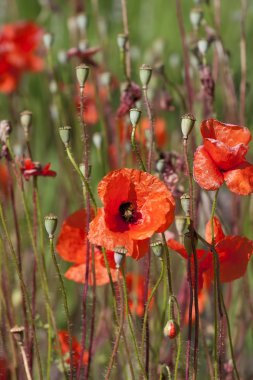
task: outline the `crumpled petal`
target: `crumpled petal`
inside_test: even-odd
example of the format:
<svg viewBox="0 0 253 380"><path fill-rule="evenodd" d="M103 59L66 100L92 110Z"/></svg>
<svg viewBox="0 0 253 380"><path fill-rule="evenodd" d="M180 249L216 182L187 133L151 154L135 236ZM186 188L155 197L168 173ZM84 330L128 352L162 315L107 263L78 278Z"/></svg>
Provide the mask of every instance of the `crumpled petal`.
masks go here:
<svg viewBox="0 0 253 380"><path fill-rule="evenodd" d="M225 237L220 221L215 215L213 221L214 236L214 240L215 244L216 244ZM205 238L208 243L212 244L212 225L211 220L209 220L206 225L205 236Z"/></svg>
<svg viewBox="0 0 253 380"><path fill-rule="evenodd" d="M187 251L186 250L183 244L180 243L173 239L169 239L167 242L168 247L174 251L180 254L183 258L187 259L188 257Z"/></svg>
<svg viewBox="0 0 253 380"><path fill-rule="evenodd" d="M236 168L232 170L228 171L224 173L224 177L227 187L233 192L240 195L248 195L252 193L253 191L253 165L247 162L244 162L244 163L240 165Z"/></svg>
<svg viewBox="0 0 253 380"><path fill-rule="evenodd" d="M217 140L225 144L230 147L232 147L238 144L243 144L247 145L251 139L251 134L248 128L236 125L228 124L220 122L215 119L204 120L201 124L201 131L203 138L208 138Z"/></svg>
<svg viewBox="0 0 253 380"><path fill-rule="evenodd" d="M195 180L199 185L201 187L206 190L217 190L223 184L224 180L223 175L218 169L206 150L205 150L204 146L199 146L194 154L194 158L193 175Z"/></svg>
<svg viewBox="0 0 253 380"><path fill-rule="evenodd" d="M204 140L204 146L206 150L209 154L212 159L219 169L224 170L229 170L242 163L248 150L248 146L244 144L238 144L232 147L230 147L224 143L220 141L212 139L206 138Z"/></svg>

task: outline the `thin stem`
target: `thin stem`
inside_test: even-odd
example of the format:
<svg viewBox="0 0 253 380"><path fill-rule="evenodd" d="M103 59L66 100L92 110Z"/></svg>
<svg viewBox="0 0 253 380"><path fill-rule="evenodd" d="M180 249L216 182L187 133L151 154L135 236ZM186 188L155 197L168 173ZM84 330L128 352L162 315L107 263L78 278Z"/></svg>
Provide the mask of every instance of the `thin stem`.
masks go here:
<svg viewBox="0 0 253 380"><path fill-rule="evenodd" d="M177 352L175 364L174 371L174 380L177 380L177 374L180 360L181 350L182 342L181 344L181 339L180 316L180 310L179 305L175 296L170 296L173 297L173 305L174 303L176 304L177 312L177 322L179 327L179 331L177 339Z"/></svg>
<svg viewBox="0 0 253 380"><path fill-rule="evenodd" d="M136 126L133 126L132 129L131 136L131 140L132 150L136 153L137 157L138 160L142 170L146 172L147 171L138 148L136 144L135 138Z"/></svg>
<svg viewBox="0 0 253 380"><path fill-rule="evenodd" d="M154 120L150 104L148 99L147 92L147 87L146 87L144 88L143 89L143 94L145 106L146 108L149 121L149 130L150 134L149 138L150 138L149 144L150 144L149 148L148 161L147 169L149 173L150 173L152 169L153 157L153 153L155 142L154 122Z"/></svg>
<svg viewBox="0 0 253 380"><path fill-rule="evenodd" d="M29 368L28 362L25 351L24 347L21 344L20 348L23 360L25 371L27 379L28 380L32 380L32 378Z"/></svg>
<svg viewBox="0 0 253 380"><path fill-rule="evenodd" d="M51 325L52 324L48 323L47 328L48 329L47 334L47 357L46 376L46 380L50 380L50 375L51 363L52 345L52 336ZM47 307L47 320L50 321L50 313Z"/></svg>
<svg viewBox="0 0 253 380"><path fill-rule="evenodd" d="M126 58L125 56L126 64L126 76L129 81L130 81L131 75L131 60L130 51L129 32L128 22L127 5L126 0L121 0L122 12L123 24L124 30L124 34L127 36L128 40L126 44L125 52Z"/></svg>
<svg viewBox="0 0 253 380"><path fill-rule="evenodd" d="M190 164L188 156L188 139L183 139L183 145L184 157L184 161L186 166L186 170L188 178L189 184L190 205L190 218L194 223L194 198L193 179L192 174L190 168Z"/></svg>
<svg viewBox="0 0 253 380"><path fill-rule="evenodd" d="M164 246L165 252L165 263L167 270L166 270L168 281L169 296L171 296L173 293L172 276L171 271L170 254L168 246L166 240L165 234L163 233L161 233Z"/></svg>
<svg viewBox="0 0 253 380"><path fill-rule="evenodd" d="M130 313L129 308L128 302L127 291L125 275L123 268L122 270L123 280L124 300L125 305L126 309L126 313L129 327L132 339L134 346L135 351L138 363L144 378L146 380L148 379L142 362L140 356L138 346L135 335L134 331L133 324Z"/></svg>
<svg viewBox="0 0 253 380"><path fill-rule="evenodd" d="M247 0L241 0L241 30L240 51L241 72L240 93L240 123L241 125L245 125L245 119L246 99L246 95L247 75L247 70L246 37L246 33L245 28L246 24L247 10L248 3Z"/></svg>
<svg viewBox="0 0 253 380"><path fill-rule="evenodd" d="M59 282L60 282L60 287L63 297L63 301L65 314L67 322L69 339L70 360L70 378L73 379L73 365L72 344L72 333L70 316L68 304L67 296L64 284L63 279L58 262L57 261L54 249L54 244L53 237L49 237L50 243L50 251L57 274Z"/></svg>
<svg viewBox="0 0 253 380"><path fill-rule="evenodd" d="M122 333L124 321L124 296L123 292L122 285L120 282L120 278L119 274L120 274L119 270L117 270L117 279L120 291L120 300L118 308L120 311L120 318L119 323L117 336L115 341L113 351L111 356L110 361L105 378L105 380L109 380L113 366L118 350L120 339Z"/></svg>
<svg viewBox="0 0 253 380"><path fill-rule="evenodd" d="M164 276L165 264L164 266L164 261L162 258L161 263L162 266L160 275L149 296L145 309L142 331L141 348L141 355L143 355L144 345L145 333L146 329L146 325L148 316L148 312L150 304L154 295L158 288Z"/></svg>

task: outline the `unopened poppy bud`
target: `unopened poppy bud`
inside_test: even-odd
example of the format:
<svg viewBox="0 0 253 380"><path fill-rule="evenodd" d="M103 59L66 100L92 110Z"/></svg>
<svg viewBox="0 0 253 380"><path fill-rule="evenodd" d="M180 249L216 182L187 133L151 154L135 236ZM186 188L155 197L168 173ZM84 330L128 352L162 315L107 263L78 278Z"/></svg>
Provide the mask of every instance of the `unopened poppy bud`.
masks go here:
<svg viewBox="0 0 253 380"><path fill-rule="evenodd" d="M152 74L152 67L149 66L145 64L143 64L140 68L139 70L140 80L142 84L144 90L145 89L146 89L150 81Z"/></svg>
<svg viewBox="0 0 253 380"><path fill-rule="evenodd" d="M52 46L54 41L54 37L53 34L52 34L48 32L46 32L45 34L44 32L43 38L43 42L47 50L49 50Z"/></svg>
<svg viewBox="0 0 253 380"><path fill-rule="evenodd" d="M183 194L180 198L181 202L181 206L184 212L187 217L190 216L190 195L186 193L187 194Z"/></svg>
<svg viewBox="0 0 253 380"><path fill-rule="evenodd" d="M162 173L164 169L165 165L165 159L162 158L160 159L156 162L156 170L159 172L157 173Z"/></svg>
<svg viewBox="0 0 253 380"><path fill-rule="evenodd" d="M87 65L83 64L76 66L76 74L77 80L79 84L80 87L83 88L87 80L89 73L89 67Z"/></svg>
<svg viewBox="0 0 253 380"><path fill-rule="evenodd" d="M83 13L79 13L76 17L76 23L78 27L81 32L85 32L87 27L87 16Z"/></svg>
<svg viewBox="0 0 253 380"><path fill-rule="evenodd" d="M199 27L203 18L203 10L200 8L193 8L190 13L190 20L193 27L193 28L197 30Z"/></svg>
<svg viewBox="0 0 253 380"><path fill-rule="evenodd" d="M162 258L164 246L162 242L163 241L156 241L152 243L151 242L151 247L153 252L156 257L161 258Z"/></svg>
<svg viewBox="0 0 253 380"><path fill-rule="evenodd" d="M137 127L136 126L139 122L141 116L141 112L140 110L136 108L132 108L131 110L130 108L130 120L133 127Z"/></svg>
<svg viewBox="0 0 253 380"><path fill-rule="evenodd" d="M46 216L45 216L44 220L45 224L45 228L49 236L49 238L53 238L57 227L58 218L54 214L50 214Z"/></svg>
<svg viewBox="0 0 253 380"><path fill-rule="evenodd" d="M199 40L197 46L198 44L198 49L202 56L205 56L207 52L208 48L208 41L204 39L200 39L202 40Z"/></svg>
<svg viewBox="0 0 253 380"><path fill-rule="evenodd" d="M30 127L31 129L32 121L32 112L27 110L26 110L20 113L20 121L21 125L24 129L25 133L28 134Z"/></svg>
<svg viewBox="0 0 253 380"><path fill-rule="evenodd" d="M98 150L101 148L102 142L102 135L98 132L97 132L93 135L92 139L95 146Z"/></svg>
<svg viewBox="0 0 253 380"><path fill-rule="evenodd" d="M175 223L176 229L178 233L179 237L180 236L182 235L186 225L186 219L185 217L181 215L177 215L176 217L175 215Z"/></svg>
<svg viewBox="0 0 253 380"><path fill-rule="evenodd" d="M118 269L120 268L124 258L125 258L126 254L127 254L127 250L123 246L119 246L114 249L114 259L116 266L117 270Z"/></svg>
<svg viewBox="0 0 253 380"><path fill-rule="evenodd" d="M195 124L196 118L195 120L195 116L189 113L184 115L181 118L181 130L183 135L183 139L185 139L187 140Z"/></svg>
<svg viewBox="0 0 253 380"><path fill-rule="evenodd" d="M191 235L193 234L190 232L186 232L184 235L184 246L186 250L188 255L190 256L193 252L193 244L195 248L196 247L198 240L196 234ZM193 238L193 242L192 240Z"/></svg>
<svg viewBox="0 0 253 380"><path fill-rule="evenodd" d="M14 326L14 327L10 329L10 331L16 341L18 345L23 346L24 344L24 330L25 330L23 326Z"/></svg>
<svg viewBox="0 0 253 380"><path fill-rule="evenodd" d="M60 127L59 130L60 137L66 148L67 146L68 148L71 138L71 132L72 128L69 126L62 126L64 127Z"/></svg>
<svg viewBox="0 0 253 380"><path fill-rule="evenodd" d="M180 330L180 328L176 321L174 319L170 319L166 324L164 328L164 335L165 337L169 337L170 339L174 339L178 334Z"/></svg>
<svg viewBox="0 0 253 380"><path fill-rule="evenodd" d="M124 50L125 49L128 38L126 34L118 34L117 37L117 43L120 50Z"/></svg>

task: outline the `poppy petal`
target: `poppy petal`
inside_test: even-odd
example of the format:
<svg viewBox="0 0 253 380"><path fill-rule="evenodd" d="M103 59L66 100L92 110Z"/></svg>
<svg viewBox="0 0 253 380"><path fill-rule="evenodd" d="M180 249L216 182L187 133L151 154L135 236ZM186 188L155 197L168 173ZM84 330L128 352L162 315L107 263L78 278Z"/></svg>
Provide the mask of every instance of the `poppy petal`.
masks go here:
<svg viewBox="0 0 253 380"><path fill-rule="evenodd" d="M197 148L197 149L194 155L194 159L193 174L195 180L199 185L202 188L206 190L217 190L223 184L224 180L223 175L218 169L206 150L203 145Z"/></svg>
<svg viewBox="0 0 253 380"><path fill-rule="evenodd" d="M213 220L214 238L215 244L216 244L225 237L221 224L219 219L215 216ZM212 224L210 219L206 225L205 236L206 241L211 244L212 244Z"/></svg>
<svg viewBox="0 0 253 380"><path fill-rule="evenodd" d="M173 239L169 239L167 242L168 247L174 251L180 254L183 258L188 259L188 255L186 250L183 244L180 243Z"/></svg>
<svg viewBox="0 0 253 380"><path fill-rule="evenodd" d="M236 168L232 170L228 171L224 173L224 177L226 184L230 190L231 191L237 194L242 195L248 195L252 193L253 191L253 165L247 162L244 162L244 163L240 165Z"/></svg>

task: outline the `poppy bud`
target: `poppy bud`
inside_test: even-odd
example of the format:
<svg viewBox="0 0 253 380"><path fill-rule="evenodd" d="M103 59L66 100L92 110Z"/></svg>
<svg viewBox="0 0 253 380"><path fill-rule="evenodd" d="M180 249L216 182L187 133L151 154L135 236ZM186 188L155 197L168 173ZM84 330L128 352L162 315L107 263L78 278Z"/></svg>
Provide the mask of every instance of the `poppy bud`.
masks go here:
<svg viewBox="0 0 253 380"><path fill-rule="evenodd" d="M152 67L149 66L145 64L143 64L140 68L139 70L140 80L142 84L144 90L145 89L146 89L150 81L152 74Z"/></svg>
<svg viewBox="0 0 253 380"><path fill-rule="evenodd" d="M22 127L23 127L26 137L28 136L30 128L31 128L32 122L32 112L27 110L26 110L20 113L20 122Z"/></svg>
<svg viewBox="0 0 253 380"><path fill-rule="evenodd" d="M194 116L191 114L190 113L183 115L181 118L181 130L183 135L183 139L185 139L187 140L189 135L191 132L194 126L196 120Z"/></svg>
<svg viewBox="0 0 253 380"><path fill-rule="evenodd" d="M180 328L177 323L174 319L170 319L166 324L164 328L164 335L165 337L169 337L170 339L174 339L178 334L180 330Z"/></svg>
<svg viewBox="0 0 253 380"><path fill-rule="evenodd" d="M76 74L77 80L79 84L80 87L83 88L87 80L89 74L89 70L90 70L88 66L84 64L83 64L76 66Z"/></svg>
<svg viewBox="0 0 253 380"><path fill-rule="evenodd" d="M10 329L10 331L16 341L18 345L23 346L24 344L24 327L22 326L14 326L14 327Z"/></svg>
<svg viewBox="0 0 253 380"><path fill-rule="evenodd" d="M70 142L71 136L71 132L72 128L69 126L62 126L64 127L60 127L59 130L60 137L66 148L67 147L68 147Z"/></svg>
<svg viewBox="0 0 253 380"><path fill-rule="evenodd" d="M130 108L130 120L132 124L133 127L137 127L136 126L139 122L141 116L141 112L140 110L136 108L132 108L131 110Z"/></svg>
<svg viewBox="0 0 253 380"><path fill-rule="evenodd" d="M53 34L52 34L48 32L46 32L45 34L44 32L43 38L43 42L47 50L49 50L52 46L54 41L54 37Z"/></svg>
<svg viewBox="0 0 253 380"><path fill-rule="evenodd" d="M180 215L176 215L178 216L175 216L175 223L176 229L178 233L179 237L180 236L182 235L186 225L186 220L185 216Z"/></svg>
<svg viewBox="0 0 253 380"><path fill-rule="evenodd" d="M124 246L119 246L114 249L114 259L116 266L116 267L118 270L121 266L122 262L124 258L127 253L127 251Z"/></svg>
<svg viewBox="0 0 253 380"><path fill-rule="evenodd" d="M193 28L197 30L199 27L203 18L203 10L200 8L193 8L190 13L190 20L193 27Z"/></svg>
<svg viewBox="0 0 253 380"><path fill-rule="evenodd" d="M151 246L152 250L156 257L161 258L162 258L164 245L163 244L161 241L156 241L152 243L151 242Z"/></svg>
<svg viewBox="0 0 253 380"><path fill-rule="evenodd" d="M208 46L208 41L204 39L202 39L198 41L198 49L202 56L205 56L206 52L207 54Z"/></svg>
<svg viewBox="0 0 253 380"><path fill-rule="evenodd" d="M192 241L192 234L190 232L186 232L184 235L184 246L186 250L188 255L190 256L193 252ZM195 233L193 236L193 242L195 247L196 247L198 240L198 239Z"/></svg>
<svg viewBox="0 0 253 380"><path fill-rule="evenodd" d="M118 34L117 37L117 43L120 50L124 50L125 49L128 38L127 35L123 34Z"/></svg>
<svg viewBox="0 0 253 380"><path fill-rule="evenodd" d="M48 234L50 239L54 237L54 234L56 230L57 226L58 218L54 214L50 214L44 217L45 224L45 228Z"/></svg>
<svg viewBox="0 0 253 380"><path fill-rule="evenodd" d="M102 142L102 137L100 133L99 132L95 132L92 138L92 139L95 146L98 150L101 148Z"/></svg>
<svg viewBox="0 0 253 380"><path fill-rule="evenodd" d="M186 193L187 194L183 194L180 198L181 202L181 206L186 216L186 217L190 216L190 195Z"/></svg>

